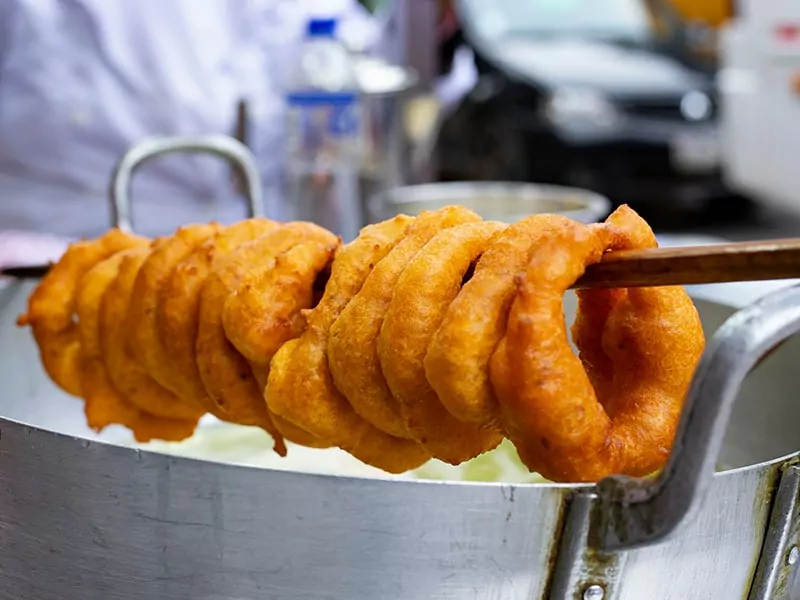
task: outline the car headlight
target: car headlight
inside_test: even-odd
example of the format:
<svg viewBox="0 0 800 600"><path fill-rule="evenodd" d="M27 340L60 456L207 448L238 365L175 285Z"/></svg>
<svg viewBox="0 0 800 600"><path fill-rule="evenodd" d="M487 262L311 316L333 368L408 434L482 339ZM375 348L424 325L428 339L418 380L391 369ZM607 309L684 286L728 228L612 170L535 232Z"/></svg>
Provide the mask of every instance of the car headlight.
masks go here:
<svg viewBox="0 0 800 600"><path fill-rule="evenodd" d="M609 129L618 125L621 116L616 108L602 93L589 89L583 89L561 88L552 93L544 105L544 111L547 118L554 124L561 127L576 128Z"/></svg>

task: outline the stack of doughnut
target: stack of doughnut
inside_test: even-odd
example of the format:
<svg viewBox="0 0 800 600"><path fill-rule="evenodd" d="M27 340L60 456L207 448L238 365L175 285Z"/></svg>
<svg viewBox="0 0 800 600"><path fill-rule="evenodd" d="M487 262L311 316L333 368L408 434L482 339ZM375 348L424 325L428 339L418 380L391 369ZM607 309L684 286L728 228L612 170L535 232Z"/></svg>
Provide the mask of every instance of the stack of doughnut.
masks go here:
<svg viewBox="0 0 800 600"><path fill-rule="evenodd" d="M564 292L607 251L655 247L656 239L649 226L628 207L619 208L602 224L585 225L557 215L534 215L509 225L483 220L467 208L451 206L412 217L401 216L364 228L358 238L343 246L335 235L311 223L251 219L233 225L203 224L182 227L170 236L151 240L114 229L98 239L73 243L35 289L18 324L31 326L46 372L59 387L84 400L88 425L98 431L114 423L128 427L138 441L186 439L207 412L226 422L261 427L274 437L276 453L286 454L285 441L316 448L339 447L367 464L395 474L408 471L433 458L455 465L495 448L505 436L513 443L526 467L553 481L595 481L609 474L648 475L662 466L670 450L686 391L705 342L697 312L683 287L580 290L572 338L579 355L571 350L562 305Z"/></svg>

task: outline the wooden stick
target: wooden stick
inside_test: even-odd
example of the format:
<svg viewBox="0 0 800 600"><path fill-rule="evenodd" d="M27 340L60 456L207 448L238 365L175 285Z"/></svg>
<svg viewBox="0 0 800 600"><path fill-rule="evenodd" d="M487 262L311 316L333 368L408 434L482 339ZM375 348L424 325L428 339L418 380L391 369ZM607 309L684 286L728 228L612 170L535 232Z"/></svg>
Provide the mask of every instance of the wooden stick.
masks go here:
<svg viewBox="0 0 800 600"><path fill-rule="evenodd" d="M32 265L30 266L13 266L0 269L0 277L6 276L18 279L41 279L50 269L51 265Z"/></svg>
<svg viewBox="0 0 800 600"><path fill-rule="evenodd" d="M571 287L576 288L609 288L704 284L789 279L800 278L800 238L777 240L718 244L702 246L662 248L608 253L600 263L587 267L585 274ZM0 270L0 275L21 278L41 278L49 269L50 265L11 266Z"/></svg>
<svg viewBox="0 0 800 600"><path fill-rule="evenodd" d="M588 267L585 273L572 288L608 288L665 286L772 280L800 278L800 238L789 239L717 244L704 246L659 248L647 250L621 251L607 254L600 263Z"/></svg>

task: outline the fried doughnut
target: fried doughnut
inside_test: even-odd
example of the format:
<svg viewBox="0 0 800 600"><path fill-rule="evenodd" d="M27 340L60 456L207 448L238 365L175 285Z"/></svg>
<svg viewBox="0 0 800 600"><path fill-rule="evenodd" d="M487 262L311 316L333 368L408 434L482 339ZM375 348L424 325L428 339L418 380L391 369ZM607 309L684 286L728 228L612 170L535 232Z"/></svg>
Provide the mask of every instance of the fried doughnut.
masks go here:
<svg viewBox="0 0 800 600"><path fill-rule="evenodd" d="M134 285L140 269L151 252L150 247L132 249L122 258L116 278L110 283L101 303L99 324L100 342L103 353L103 359L110 379L113 385L126 400L141 410L155 416L184 422L178 425L183 429L190 423L196 424L204 411L183 402L173 394L155 382L137 362L133 360L127 350L126 321ZM153 246L153 250L163 247L161 242Z"/></svg>
<svg viewBox="0 0 800 600"><path fill-rule="evenodd" d="M657 244L651 229L630 209L622 206L600 227L575 223L543 235L532 254L509 317L507 333L491 359L491 376L502 410L504 428L526 466L555 481L596 481L610 474L646 476L662 466L670 450L687 389L705 344L697 311L683 288L673 287L580 291L578 313L572 335L580 353L578 358L569 348L562 307L562 295L590 264L598 262L605 251L653 247Z"/></svg>
<svg viewBox="0 0 800 600"><path fill-rule="evenodd" d="M299 445L312 448L322 449L331 447L333 445L316 437L289 421L271 411L267 405L272 421L278 431L284 439ZM254 368L253 373L261 390L266 390L268 383L268 376L271 370L271 367L267 369L260 369ZM264 400L266 403L266 396Z"/></svg>
<svg viewBox="0 0 800 600"><path fill-rule="evenodd" d="M164 285L157 307L157 326L161 330L165 360L169 367L169 373L162 372L162 384L178 396L204 407L206 411L224 420L229 420L228 416L209 398L197 367L195 349L197 337L200 293L203 284L212 270L232 252L243 244L253 240L277 228L280 224L266 219L257 218L246 220L220 230L207 241L194 249L190 256L176 267Z"/></svg>
<svg viewBox="0 0 800 600"><path fill-rule="evenodd" d="M328 268L339 245L339 239L324 229L308 224L306 239L271 260L266 260L251 268L243 277L239 289L227 298L223 315L223 324L227 338L250 364L261 391L265 389L271 358L285 342L300 335L305 327L305 319L302 313L313 306L316 292L315 285L318 277ZM309 447L322 448L331 446L276 415L270 414L272 422L283 437L297 444Z"/></svg>
<svg viewBox="0 0 800 600"><path fill-rule="evenodd" d="M394 436L410 438L400 414L398 405L384 379L378 355L377 342L385 313L391 301L395 286L403 270L428 241L440 231L462 224L481 220L477 214L463 207L446 207L436 211L421 213L407 231L405 237L382 259L377 263L361 288L331 327L328 342L328 359L334 383L356 412L376 427Z"/></svg>
<svg viewBox="0 0 800 600"><path fill-rule="evenodd" d="M295 396L298 392L294 387L293 371L294 361L293 354L300 341L296 338L285 343L273 357L268 374L267 384L264 388L264 399L274 423L283 436L290 441L305 446L315 448L329 448L335 445L332 441L318 437L294 422L304 420L299 415L302 406L296 406L294 400ZM277 410L292 414L291 419L284 417ZM290 406L289 411L284 411L284 406Z"/></svg>
<svg viewBox="0 0 800 600"><path fill-rule="evenodd" d="M261 390L253 374L251 366L229 341L222 322L226 299L238 289L249 270L259 263L274 262L278 255L307 240L327 237L330 244L339 243L336 237L312 223L295 222L282 226L241 247L230 255L208 276L201 290L196 349L197 365L208 395L218 407L230 416L232 421L240 424L261 426L276 438L276 450L283 445L280 435L271 419Z"/></svg>
<svg viewBox="0 0 800 600"><path fill-rule="evenodd" d="M502 440L502 434L488 429L480 429L457 420L444 408L425 376L424 360L432 337L439 326L448 307L461 289L464 278L498 232L507 226L493 222L478 222L461 225L439 232L408 264L399 278L390 304L386 312L378 341L378 353L383 374L387 384L398 404L406 430L435 458L450 464L457 465L496 447Z"/></svg>
<svg viewBox="0 0 800 600"><path fill-rule="evenodd" d="M554 215L533 215L511 225L497 235L475 266L474 272L447 309L440 325L434 334L425 357L424 364L427 380L446 409L460 421L482 427L500 428L499 409L489 375L489 360L505 333L509 310L516 294L516 274L524 272L537 239L545 232L565 226L572 221L565 217Z"/></svg>
<svg viewBox="0 0 800 600"><path fill-rule="evenodd" d="M51 379L66 392L75 396L81 396L81 358L78 326L75 319L77 293L83 276L97 263L125 249L148 244L148 239L128 234L118 229L112 229L100 238L90 241L81 241L71 244L62 257L45 276L30 296L26 314L20 316L17 321L18 326L30 325L45 369Z"/></svg>
<svg viewBox="0 0 800 600"><path fill-rule="evenodd" d="M177 266L190 255L195 248L210 238L219 229L215 224L199 224L180 228L159 247L149 255L139 271L133 290L127 324L128 339L130 353L157 383L170 389L172 370L164 348L164 340L158 323L156 310L164 284L170 277ZM188 398L184 401L191 403L193 398ZM198 402L195 406L202 407Z"/></svg>
<svg viewBox="0 0 800 600"><path fill-rule="evenodd" d="M275 425L278 430L285 439L299 445L311 448L321 449L330 448L333 444L316 437L293 423L271 412L272 419Z"/></svg>
<svg viewBox="0 0 800 600"><path fill-rule="evenodd" d="M393 473L405 472L426 462L428 455L415 442L393 437L374 427L355 412L346 399L335 387L328 366L327 346L329 329L361 287L376 264L391 251L406 232L412 219L405 216L398 216L391 220L364 228L358 238L341 249L334 261L324 295L319 304L307 313L307 328L300 338L287 342L273 357L265 397L270 411L313 435L315 439L340 447L363 462Z"/></svg>
<svg viewBox="0 0 800 600"><path fill-rule="evenodd" d="M225 300L222 320L226 336L236 349L256 368L267 370L274 354L286 341L298 337L305 327L305 319L301 313L313 306L316 279L329 268L339 244L339 239L333 234L317 226L305 224L301 231L302 239L295 245L272 258L268 255L248 267L248 271L242 276L239 288ZM263 240L268 247L272 242L267 237Z"/></svg>
<svg viewBox="0 0 800 600"><path fill-rule="evenodd" d="M67 392L84 397L88 425L98 431L114 423L128 427L138 441L187 438L207 411L226 421L262 427L273 436L277 453L286 454L284 439L310 447L339 447L365 463L395 474L415 468L433 457L457 465L494 447L506 435L527 467L554 481L595 481L613 472L642 477L662 466L672 445L684 396L705 343L697 312L684 290L678 287L580 291L573 337L579 355L571 353L562 311L562 293L607 251L655 247L652 230L630 208L619 208L604 224L584 225L559 216L538 214L509 227L484 221L464 207L451 206L413 218L403 216L363 229L357 239L343 247L334 235L310 223L281 224L255 218L230 227L194 224L153 242L114 230L97 240L74 243L34 291L18 325L31 325L48 375Z"/></svg>
<svg viewBox="0 0 800 600"><path fill-rule="evenodd" d="M99 321L102 302L108 288L118 275L120 264L127 252L123 251L97 264L83 277L77 299L78 326L80 339L82 391L85 401L85 412L88 426L98 432L113 424L119 424L131 430L137 442L143 443L156 439L178 441L193 435L194 425L191 421L176 421L153 416L138 409L120 395L111 382L105 367L100 340Z"/></svg>

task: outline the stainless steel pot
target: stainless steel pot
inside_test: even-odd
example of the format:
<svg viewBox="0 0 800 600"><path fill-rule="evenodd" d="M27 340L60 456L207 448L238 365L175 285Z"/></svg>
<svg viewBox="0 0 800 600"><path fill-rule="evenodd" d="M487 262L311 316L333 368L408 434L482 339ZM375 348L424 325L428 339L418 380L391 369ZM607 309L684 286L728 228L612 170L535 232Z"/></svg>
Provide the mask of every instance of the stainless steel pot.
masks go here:
<svg viewBox="0 0 800 600"><path fill-rule="evenodd" d="M294 204L287 206L287 214L294 219L313 220L340 235L348 241L356 236L365 219L367 199L380 191L405 184L408 179L411 167L412 142L405 130L404 119L406 101L416 85L418 76L413 70L389 63L376 57L356 56L354 62L361 93L361 103L364 119L364 157L358 172L358 181L349 182L346 175L337 175L326 185L321 185L317 176L311 173L298 181L291 181L294 190L290 195ZM334 186L337 191L332 193L328 186Z"/></svg>
<svg viewBox="0 0 800 600"><path fill-rule="evenodd" d="M30 333L15 327L13 318L23 310L32 284L19 281L0 290L0 414L0 598L34 600L237 600L261 598L299 599L568 599L766 599L800 597L795 568L800 560L797 506L800 472L796 466L800 435L792 417L800 342L793 338L742 382L746 374L768 350L800 329L800 286L780 290L739 311L718 301L696 300L708 334L716 333L697 371L670 463L657 478L645 480L609 479L596 486L401 481L294 473L184 458L110 444L87 432L79 402L57 391L43 373ZM714 475L718 461L730 469Z"/></svg>
<svg viewBox="0 0 800 600"><path fill-rule="evenodd" d="M28 332L17 329L12 320L22 310L31 285L19 283L0 290L0 381L4 381L0 425L0 566L0 598L37 600L323 598L525 599L544 598L704 599L797 597L797 588L784 583L793 578L797 520L796 503L800 474L794 464L800 435L790 415L797 385L796 364L800 349L793 339L745 382L721 456L722 463L743 467L711 476L722 434L740 380L757 357L800 324L800 289L792 288L734 315L719 331L699 371L672 463L659 479L648 482L603 482L597 488L540 484L475 484L377 480L293 473L182 458L91 441L85 429L80 402L57 392L45 377ZM713 331L733 310L719 304L697 301L707 328ZM794 596L774 595L792 589Z"/></svg>
<svg viewBox="0 0 800 600"><path fill-rule="evenodd" d="M460 204L473 210L485 219L512 222L534 213L558 213L582 222L594 222L606 216L611 208L607 198L586 190L557 186L523 183L499 182L449 182L415 185L395 188L376 195L371 199L368 208L368 222L377 222L401 213L415 215L424 210L434 210L450 204Z"/></svg>
<svg viewBox="0 0 800 600"><path fill-rule="evenodd" d="M410 162L409 140L404 127L404 104L417 85L418 75L414 70L392 64L375 57L360 57L355 64L360 84L365 115L365 126L367 155L362 168L362 196L367 198L377 191L404 184L409 176Z"/></svg>

